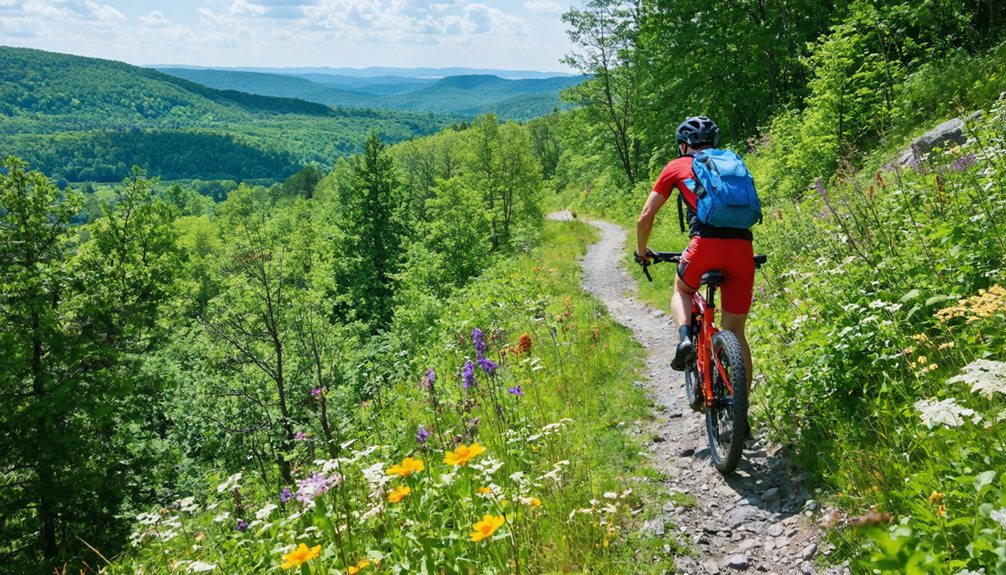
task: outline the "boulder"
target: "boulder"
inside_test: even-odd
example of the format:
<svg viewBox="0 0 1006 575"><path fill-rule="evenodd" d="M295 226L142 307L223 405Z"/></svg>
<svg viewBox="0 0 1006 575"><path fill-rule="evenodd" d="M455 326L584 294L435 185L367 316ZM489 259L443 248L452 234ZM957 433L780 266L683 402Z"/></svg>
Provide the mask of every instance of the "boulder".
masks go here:
<svg viewBox="0 0 1006 575"><path fill-rule="evenodd" d="M968 140L964 132L965 128L965 122L959 118L954 118L943 123L913 141L911 146L900 153L894 163L898 166L903 167L910 166L915 158L916 154L923 156L938 148L945 148L956 145L962 145Z"/></svg>

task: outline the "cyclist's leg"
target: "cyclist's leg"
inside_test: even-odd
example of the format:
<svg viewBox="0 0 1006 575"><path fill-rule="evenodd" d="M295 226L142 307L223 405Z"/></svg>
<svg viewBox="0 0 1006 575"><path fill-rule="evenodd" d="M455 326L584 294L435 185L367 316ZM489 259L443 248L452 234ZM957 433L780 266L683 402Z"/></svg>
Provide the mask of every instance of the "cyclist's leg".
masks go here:
<svg viewBox="0 0 1006 575"><path fill-rule="evenodd" d="M730 240L723 262L724 282L721 288L722 307L721 328L733 332L741 345L743 355L747 385L750 392L753 373L750 350L745 334L746 319L751 307L755 272L753 260L753 250L751 242L743 240Z"/></svg>
<svg viewBox="0 0 1006 575"><path fill-rule="evenodd" d="M699 238L692 238L679 263L671 305L672 316L679 333L680 341L675 351L675 355L671 365L672 369L683 371L688 357L693 353L695 344L689 334L690 316L692 307L691 300L700 283L699 279L701 275L699 271L703 263L696 258L700 256L699 243Z"/></svg>
<svg viewBox="0 0 1006 575"><path fill-rule="evenodd" d="M681 277L677 276L675 279L675 287L671 302L671 310L673 319L677 328L689 324L692 307L692 296L696 290L687 285Z"/></svg>

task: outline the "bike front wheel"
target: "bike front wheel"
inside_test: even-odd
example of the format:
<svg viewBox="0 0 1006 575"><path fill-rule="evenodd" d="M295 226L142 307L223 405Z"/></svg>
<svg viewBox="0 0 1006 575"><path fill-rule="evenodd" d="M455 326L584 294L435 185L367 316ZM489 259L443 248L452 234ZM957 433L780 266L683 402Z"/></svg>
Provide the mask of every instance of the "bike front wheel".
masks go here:
<svg viewBox="0 0 1006 575"><path fill-rule="evenodd" d="M748 404L745 369L742 350L737 337L731 331L719 331L712 337L713 356L709 369L712 380L713 399L712 404L706 411L706 424L713 464L721 473L728 474L732 473L740 462L748 424L747 420Z"/></svg>

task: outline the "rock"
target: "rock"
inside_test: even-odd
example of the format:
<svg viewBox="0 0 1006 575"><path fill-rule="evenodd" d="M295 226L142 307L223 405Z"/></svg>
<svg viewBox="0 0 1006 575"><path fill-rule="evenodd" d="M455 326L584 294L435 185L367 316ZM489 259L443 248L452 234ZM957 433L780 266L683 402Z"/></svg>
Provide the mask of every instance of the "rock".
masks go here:
<svg viewBox="0 0 1006 575"><path fill-rule="evenodd" d="M740 505L729 512L725 519L725 524L732 529L736 529L744 524L753 522L761 519L761 512L755 507L748 505Z"/></svg>
<svg viewBox="0 0 1006 575"><path fill-rule="evenodd" d="M762 492L761 499L764 501L771 501L777 499L779 496L779 487L772 487Z"/></svg>
<svg viewBox="0 0 1006 575"><path fill-rule="evenodd" d="M693 559L689 557L677 557L675 560L675 565L677 572L688 575L694 575L698 573L699 567L698 563Z"/></svg>
<svg viewBox="0 0 1006 575"><path fill-rule="evenodd" d="M778 537L783 534L784 529L781 524L776 523L769 526L767 530L767 534L773 537Z"/></svg>
<svg viewBox="0 0 1006 575"><path fill-rule="evenodd" d="M801 564L801 572L805 575L812 575L815 573L815 569L814 564L808 561L806 561Z"/></svg>
<svg viewBox="0 0 1006 575"><path fill-rule="evenodd" d="M742 554L736 554L729 557L726 563L726 566L733 569L741 571L742 570L746 570L749 566L749 561L746 555Z"/></svg>
<svg viewBox="0 0 1006 575"><path fill-rule="evenodd" d="M708 575L719 575L720 571L719 567L714 560L708 559L702 563L702 567Z"/></svg>
<svg viewBox="0 0 1006 575"><path fill-rule="evenodd" d="M964 130L965 126L964 121L958 118L954 118L943 123L913 141L911 147L900 153L894 164L901 167L910 166L915 159L916 154L925 155L937 148L946 148L950 146L964 144L967 140Z"/></svg>
<svg viewBox="0 0 1006 575"><path fill-rule="evenodd" d="M680 457L692 457L695 453L695 449L693 448L687 448L680 451L679 454Z"/></svg>
<svg viewBox="0 0 1006 575"><path fill-rule="evenodd" d="M804 548L801 553L801 557L805 560L809 560L813 558L817 551L817 544L811 543Z"/></svg>
<svg viewBox="0 0 1006 575"><path fill-rule="evenodd" d="M642 532L654 536L663 536L665 532L665 525L663 520L659 518L657 518L644 522L642 529Z"/></svg>
<svg viewBox="0 0 1006 575"><path fill-rule="evenodd" d="M815 500L811 499L806 501L803 507L804 511L812 511L810 512L816 511L819 507L819 503Z"/></svg>

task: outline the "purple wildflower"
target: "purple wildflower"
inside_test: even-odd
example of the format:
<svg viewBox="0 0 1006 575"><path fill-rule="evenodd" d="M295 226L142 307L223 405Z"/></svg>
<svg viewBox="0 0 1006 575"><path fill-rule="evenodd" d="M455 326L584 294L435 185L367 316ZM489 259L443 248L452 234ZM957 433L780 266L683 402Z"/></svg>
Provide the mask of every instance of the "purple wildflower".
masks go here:
<svg viewBox="0 0 1006 575"><path fill-rule="evenodd" d="M335 482L336 484L336 478L328 478L316 472L315 472L308 478L298 481L298 489L295 496L298 501L305 503L312 501L330 489Z"/></svg>
<svg viewBox="0 0 1006 575"><path fill-rule="evenodd" d="M820 178L816 178L814 186L823 199L827 207L830 211L834 212L834 211L830 203L828 194Z"/></svg>
<svg viewBox="0 0 1006 575"><path fill-rule="evenodd" d="M282 504L286 504L289 500L295 497L288 487L284 487L280 494L280 499Z"/></svg>
<svg viewBox="0 0 1006 575"><path fill-rule="evenodd" d="M483 337L483 333L481 329L475 328L472 332L471 336L478 356L480 356L484 353L485 345Z"/></svg>
<svg viewBox="0 0 1006 575"><path fill-rule="evenodd" d="M425 443L431 434L423 425L419 425L417 430L416 437L417 441L421 444L425 444Z"/></svg>
<svg viewBox="0 0 1006 575"><path fill-rule="evenodd" d="M298 441L303 441L307 440L307 435L305 432L301 431L296 433L294 439Z"/></svg>
<svg viewBox="0 0 1006 575"><path fill-rule="evenodd" d="M977 159L977 155L973 153L969 153L956 159L952 167L953 170L958 171L963 171L975 164Z"/></svg>
<svg viewBox="0 0 1006 575"><path fill-rule="evenodd" d="M513 387L508 389L508 392L513 395L517 397L523 397L523 392L519 383Z"/></svg>
<svg viewBox="0 0 1006 575"><path fill-rule="evenodd" d="M462 371L462 384L464 389L468 389L476 384L474 372L474 365L471 360L467 360Z"/></svg>
<svg viewBox="0 0 1006 575"><path fill-rule="evenodd" d="M320 388L313 388L310 393L312 397L317 397L321 395L322 393L322 389Z"/></svg>
<svg viewBox="0 0 1006 575"><path fill-rule="evenodd" d="M495 362L489 359L484 356L478 357L478 362L480 366L487 375L493 376L498 366Z"/></svg>
<svg viewBox="0 0 1006 575"><path fill-rule="evenodd" d="M245 520L239 520L236 526L237 531L242 532L243 532L248 529L249 525Z"/></svg>
<svg viewBox="0 0 1006 575"><path fill-rule="evenodd" d="M427 370L426 377L427 381L431 386L435 383L436 379L436 371L432 367Z"/></svg>

